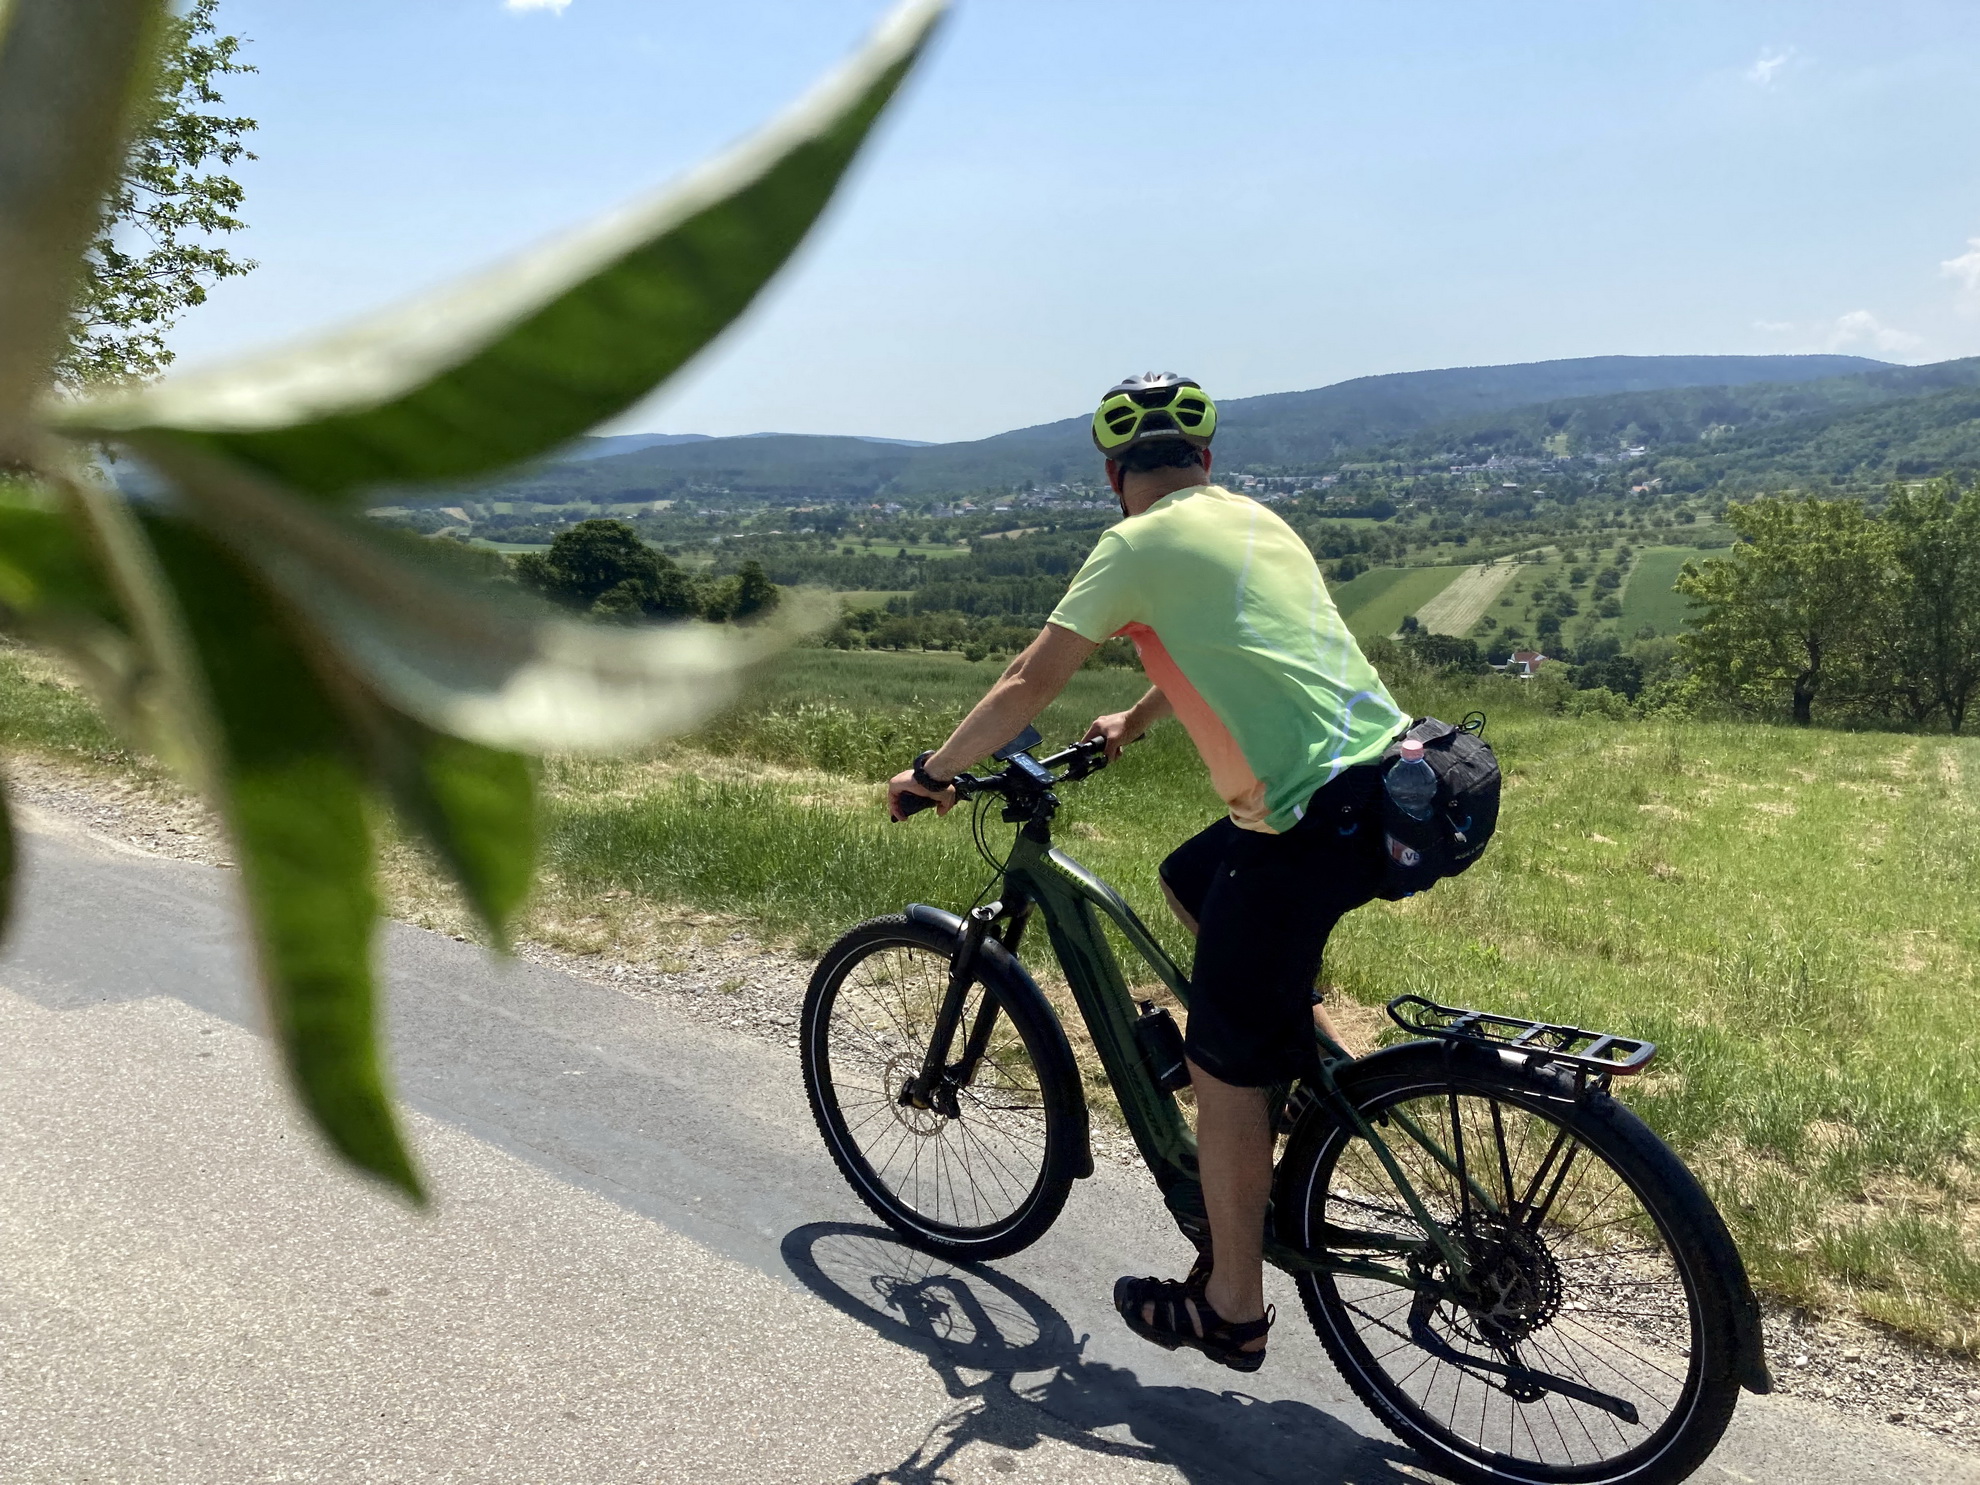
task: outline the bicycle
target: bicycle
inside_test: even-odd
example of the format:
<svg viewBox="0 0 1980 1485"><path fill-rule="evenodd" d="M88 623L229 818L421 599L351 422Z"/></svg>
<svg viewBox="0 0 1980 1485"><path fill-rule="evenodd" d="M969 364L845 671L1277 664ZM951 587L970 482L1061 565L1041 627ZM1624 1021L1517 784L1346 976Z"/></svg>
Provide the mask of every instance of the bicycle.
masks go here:
<svg viewBox="0 0 1980 1485"><path fill-rule="evenodd" d="M1756 1305L1735 1244L1710 1199L1676 1155L1609 1091L1612 1079L1642 1072L1656 1048L1644 1040L1458 1008L1406 994L1389 1003L1391 1019L1418 1038L1357 1058L1321 1032L1318 1075L1270 1094L1284 1136L1268 1219L1266 1260L1290 1274L1329 1357L1377 1419L1439 1469L1462 1482L1655 1485L1686 1479L1709 1455L1728 1425L1740 1390L1771 1391ZM1186 1006L1188 981L1117 890L1051 843L1059 789L1106 766L1099 740L1036 759L1031 731L996 754L1001 770L955 779L986 857L985 814L996 800L1018 832L987 903L961 916L920 903L853 928L824 954L809 984L801 1021L801 1063L814 1117L837 1166L867 1206L913 1244L942 1256L973 1262L1012 1255L1043 1235L1093 1164L1084 1087L1059 1017L1017 956L1032 915L1039 915L1132 1139L1180 1229L1201 1247L1208 1241L1191 1131L1174 1093L1188 1081L1173 1020L1132 994L1102 925L1103 917Z"/></svg>

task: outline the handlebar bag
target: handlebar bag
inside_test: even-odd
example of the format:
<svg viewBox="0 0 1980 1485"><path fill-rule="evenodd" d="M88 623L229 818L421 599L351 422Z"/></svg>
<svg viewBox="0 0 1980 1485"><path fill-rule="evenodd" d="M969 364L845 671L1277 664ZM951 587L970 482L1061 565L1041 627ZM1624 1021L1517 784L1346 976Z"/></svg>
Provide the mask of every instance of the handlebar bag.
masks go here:
<svg viewBox="0 0 1980 1485"><path fill-rule="evenodd" d="M1380 896L1392 901L1409 896L1468 869L1485 848L1495 830L1500 804L1501 772L1492 748L1475 732L1432 718L1419 718L1393 742L1377 762L1385 774L1400 757L1400 742L1413 737L1424 743L1424 758L1438 779L1430 818L1418 821L1404 812L1383 788L1379 804L1384 834L1385 860Z"/></svg>

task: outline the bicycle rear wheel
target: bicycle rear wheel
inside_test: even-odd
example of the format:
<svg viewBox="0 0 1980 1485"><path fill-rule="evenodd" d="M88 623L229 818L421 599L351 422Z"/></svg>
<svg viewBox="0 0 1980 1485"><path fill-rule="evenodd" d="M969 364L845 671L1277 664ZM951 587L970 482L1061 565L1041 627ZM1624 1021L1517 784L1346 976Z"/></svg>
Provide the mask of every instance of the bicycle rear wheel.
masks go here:
<svg viewBox="0 0 1980 1485"><path fill-rule="evenodd" d="M1387 1146L1431 1216L1450 1233L1470 1269L1469 1283L1455 1283L1448 1260L1424 1235L1393 1176L1368 1142L1316 1111L1295 1134L1282 1169L1278 1218L1281 1238L1304 1250L1365 1259L1409 1275L1407 1284L1342 1273L1305 1273L1298 1279L1307 1314L1338 1368L1385 1425L1456 1480L1557 1485L1663 1485L1688 1478L1717 1445L1737 1402L1737 1319L1726 1271L1739 1263L1718 1213L1673 1153L1630 1111L1601 1092L1575 1097L1571 1079L1510 1072L1496 1057L1475 1060L1424 1047L1342 1081L1345 1093Z"/></svg>
<svg viewBox="0 0 1980 1485"><path fill-rule="evenodd" d="M1084 1155L1081 1092L1065 1039L1033 988L980 955L967 991L955 1043L946 1052L951 1076L925 1109L902 1098L908 1082L920 1072L949 980L955 934L896 915L861 924L828 950L814 973L801 1018L801 1051L805 1081L815 1119L840 1170L870 1209L918 1247L953 1258L981 1261L1014 1253L1042 1236L1061 1210ZM973 1032L988 1033L981 1059L965 1067L964 1054Z"/></svg>

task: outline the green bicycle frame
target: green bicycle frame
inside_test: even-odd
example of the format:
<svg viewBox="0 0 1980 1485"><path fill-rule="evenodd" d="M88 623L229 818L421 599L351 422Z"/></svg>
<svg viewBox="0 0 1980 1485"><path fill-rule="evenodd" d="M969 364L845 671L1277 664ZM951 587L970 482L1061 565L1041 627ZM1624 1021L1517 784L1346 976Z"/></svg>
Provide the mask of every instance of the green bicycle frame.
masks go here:
<svg viewBox="0 0 1980 1485"><path fill-rule="evenodd" d="M998 915L1010 920L1004 943L1013 950L1033 908L1042 911L1052 944L1131 1133L1172 1214L1187 1233L1207 1230L1194 1137L1173 1095L1159 1086L1144 1061L1134 1031L1137 1007L1101 920L1103 913L1167 988L1188 1006L1189 981L1116 888L1050 842L1050 806L1022 826L1005 866ZM1323 1052L1314 1090L1335 1118L1368 1142L1423 1231L1423 1240L1385 1234L1339 1231L1346 1245L1366 1251L1421 1252L1426 1242L1438 1251L1454 1283L1461 1283L1469 1267L1462 1248L1430 1213L1387 1144L1338 1090L1333 1069L1353 1059L1346 1049L1316 1030ZM1354 1274L1409 1288L1420 1288L1420 1277L1345 1253L1299 1251L1268 1240L1266 1258L1283 1270ZM1414 1120L1401 1119L1398 1126L1439 1164L1456 1175L1463 1165ZM1498 1204L1467 1172L1464 1179L1474 1198L1492 1210ZM955 985L949 998L959 1002L963 986Z"/></svg>

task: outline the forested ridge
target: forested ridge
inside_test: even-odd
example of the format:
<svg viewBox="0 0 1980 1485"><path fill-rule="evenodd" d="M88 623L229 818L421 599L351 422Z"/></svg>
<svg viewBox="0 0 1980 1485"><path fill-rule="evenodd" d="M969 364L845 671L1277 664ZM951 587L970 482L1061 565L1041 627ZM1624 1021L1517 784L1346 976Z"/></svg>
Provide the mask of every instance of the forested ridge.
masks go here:
<svg viewBox="0 0 1980 1485"><path fill-rule="evenodd" d="M1779 387L1877 369L1880 363L1853 356L1691 357L1607 357L1404 373L1358 378L1318 389L1221 400L1218 448L1227 468L1319 469L1356 453L1511 410L1588 397L1651 396L1664 389L1758 385ZM550 463L519 472L484 491L494 498L632 500L711 490L781 502L951 495L1098 477L1084 415L967 442L919 446L880 444L862 438L780 435L675 442L616 455Z"/></svg>

